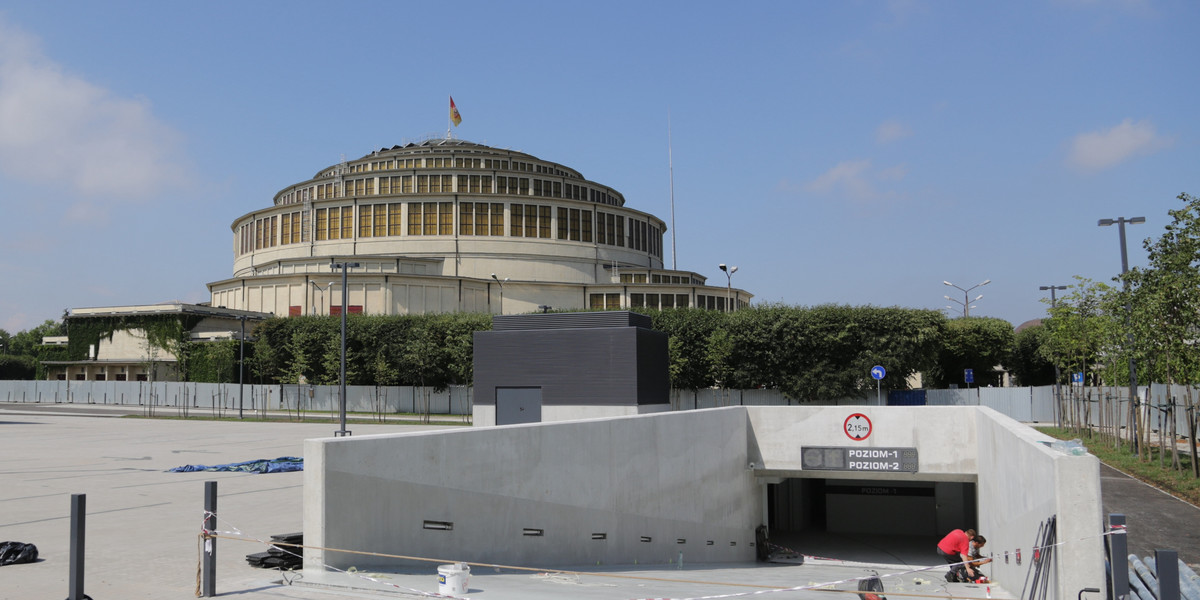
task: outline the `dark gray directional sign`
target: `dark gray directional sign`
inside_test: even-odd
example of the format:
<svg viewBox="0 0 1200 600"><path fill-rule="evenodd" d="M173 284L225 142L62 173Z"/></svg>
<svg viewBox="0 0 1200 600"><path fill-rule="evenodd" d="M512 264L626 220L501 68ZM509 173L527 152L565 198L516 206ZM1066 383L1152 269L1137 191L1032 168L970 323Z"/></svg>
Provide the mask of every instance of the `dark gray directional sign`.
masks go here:
<svg viewBox="0 0 1200 600"><path fill-rule="evenodd" d="M904 472L918 472L918 454L916 448L898 448L818 447L802 447L802 469L808 470L863 471Z"/></svg>

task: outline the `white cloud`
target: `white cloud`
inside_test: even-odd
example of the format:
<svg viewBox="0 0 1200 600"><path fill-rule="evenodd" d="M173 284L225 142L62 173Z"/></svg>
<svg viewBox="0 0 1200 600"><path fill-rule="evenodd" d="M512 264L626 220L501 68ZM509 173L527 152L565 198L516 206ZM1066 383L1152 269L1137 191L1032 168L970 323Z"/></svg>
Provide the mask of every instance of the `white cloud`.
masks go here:
<svg viewBox="0 0 1200 600"><path fill-rule="evenodd" d="M1153 124L1143 121L1134 122L1130 119L1126 119L1120 124L1108 130L1084 133L1077 136L1072 140L1068 160L1071 165L1084 170L1103 170L1137 156L1152 154L1170 145L1171 139L1158 135Z"/></svg>
<svg viewBox="0 0 1200 600"><path fill-rule="evenodd" d="M877 142L882 144L906 138L912 135L912 130L908 126L901 122L894 120L888 120L879 125L876 134Z"/></svg>
<svg viewBox="0 0 1200 600"><path fill-rule="evenodd" d="M188 173L179 147L181 135L153 115L148 101L123 97L72 74L43 54L37 39L0 19L0 172L12 178L41 185L65 185L81 195L117 199L147 198L184 183Z"/></svg>
<svg viewBox="0 0 1200 600"><path fill-rule="evenodd" d="M835 194L857 203L870 203L896 196L894 191L880 192L876 185L881 182L899 181L907 175L907 169L903 166L895 166L880 170L873 170L870 159L852 161L845 161L838 164L806 185L805 190L823 194Z"/></svg>

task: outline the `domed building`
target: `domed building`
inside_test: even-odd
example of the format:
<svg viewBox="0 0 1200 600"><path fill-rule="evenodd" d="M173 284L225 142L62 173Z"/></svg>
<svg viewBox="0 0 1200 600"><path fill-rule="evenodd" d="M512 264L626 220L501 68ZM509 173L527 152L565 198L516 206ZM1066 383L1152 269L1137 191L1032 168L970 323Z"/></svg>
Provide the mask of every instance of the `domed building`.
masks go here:
<svg viewBox="0 0 1200 600"><path fill-rule="evenodd" d="M233 223L234 277L208 284L212 306L285 315L338 314L342 306L341 265L346 265L348 312L371 314L414 314L463 311L511 314L553 310L695 307L729 311L747 305L753 296L743 290L711 285L699 273L663 268L665 222L654 215L628 207L620 191L588 179L574 169L519 152L446 137L379 149L361 158L321 169L312 178L287 186L275 195L272 206L238 217Z"/></svg>

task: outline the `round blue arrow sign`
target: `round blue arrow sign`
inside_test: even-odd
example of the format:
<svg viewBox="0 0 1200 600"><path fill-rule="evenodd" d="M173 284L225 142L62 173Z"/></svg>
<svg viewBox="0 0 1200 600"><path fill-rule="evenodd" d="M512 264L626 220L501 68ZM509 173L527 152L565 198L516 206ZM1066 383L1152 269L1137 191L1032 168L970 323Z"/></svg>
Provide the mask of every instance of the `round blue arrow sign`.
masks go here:
<svg viewBox="0 0 1200 600"><path fill-rule="evenodd" d="M882 380L886 375L886 370L881 366L876 365L872 368L870 372L872 377L877 380Z"/></svg>

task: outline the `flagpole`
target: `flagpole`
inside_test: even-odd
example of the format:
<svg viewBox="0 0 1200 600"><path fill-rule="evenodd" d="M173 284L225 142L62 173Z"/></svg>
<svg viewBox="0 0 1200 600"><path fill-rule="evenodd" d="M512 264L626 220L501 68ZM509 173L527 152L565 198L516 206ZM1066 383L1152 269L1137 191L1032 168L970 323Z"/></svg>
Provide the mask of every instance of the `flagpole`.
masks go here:
<svg viewBox="0 0 1200 600"><path fill-rule="evenodd" d="M672 270L676 270L676 242L675 210L673 180L673 162L672 149L671 130L670 113L668 109L668 143L669 165L670 189L671 227L672 266Z"/></svg>
<svg viewBox="0 0 1200 600"><path fill-rule="evenodd" d="M452 129L453 125L452 116L452 110L448 110L447 114L448 120L446 139L452 139ZM449 101L452 103L452 95L448 94Z"/></svg>

